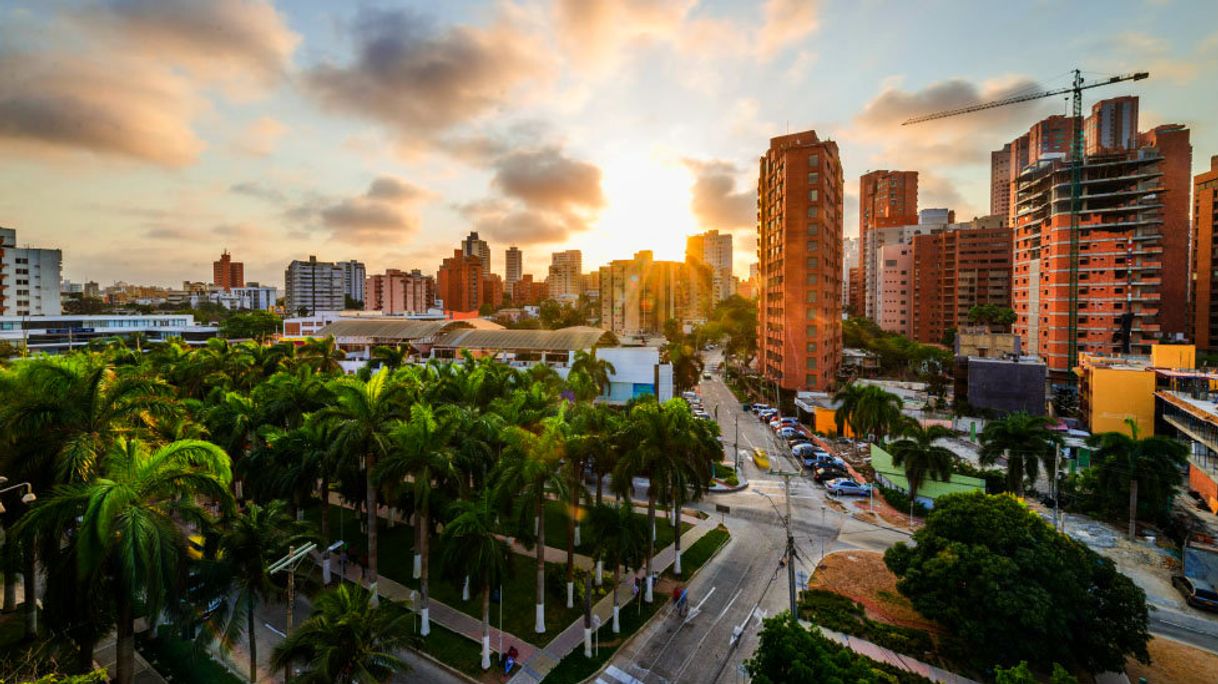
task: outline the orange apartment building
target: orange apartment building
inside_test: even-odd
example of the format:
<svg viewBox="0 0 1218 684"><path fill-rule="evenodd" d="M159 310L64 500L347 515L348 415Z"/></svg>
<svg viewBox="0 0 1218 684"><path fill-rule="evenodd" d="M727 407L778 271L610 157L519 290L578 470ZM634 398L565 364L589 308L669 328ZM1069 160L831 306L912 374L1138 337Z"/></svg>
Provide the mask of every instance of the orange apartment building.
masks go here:
<svg viewBox="0 0 1218 684"><path fill-rule="evenodd" d="M1169 220L1166 214L1165 158L1156 147L1132 151L1089 156L1084 159L1078 262L1077 352L1097 354L1149 354L1150 345L1161 337L1166 251L1170 243L1163 238ZM1013 301L1018 318L1014 330L1023 337L1030 352L1044 357L1050 372L1059 376L1067 372L1070 350L1070 195L1071 173L1068 161L1058 156L1024 169L1016 178L1017 196L1014 253Z"/></svg>
<svg viewBox="0 0 1218 684"><path fill-rule="evenodd" d="M786 390L831 390L841 358L841 285L844 185L838 146L834 141L821 141L813 130L771 138L769 150L759 159L758 200L759 319L758 328L758 364L763 376Z"/></svg>
<svg viewBox="0 0 1218 684"><path fill-rule="evenodd" d="M1140 134L1138 138L1141 148L1154 148L1163 156L1161 166L1162 180L1163 225L1162 229L1163 263L1161 297L1165 303L1184 303L1189 301L1191 277L1190 242L1190 196L1192 187L1192 151L1189 128L1178 124L1165 124ZM1170 305L1162 308L1159 315L1160 333L1169 340L1180 341L1186 338L1190 326L1188 306Z"/></svg>
<svg viewBox="0 0 1218 684"><path fill-rule="evenodd" d="M875 248L866 237L874 229L918 224L918 173L914 171L900 171L878 170L867 173L860 177L859 186L860 203L859 212L859 257L861 270L863 305L860 313L874 320L878 317L878 303L872 295L875 288L867 284L876 283L875 263L878 256Z"/></svg>
<svg viewBox="0 0 1218 684"><path fill-rule="evenodd" d="M1191 272L1194 276L1192 295L1192 334L1197 348L1209 351L1218 351L1218 301L1214 298L1218 290L1218 254L1215 250L1215 234L1218 230L1218 154L1211 157L1211 170L1197 175L1194 180L1193 197L1193 221L1192 234L1193 248Z"/></svg>
<svg viewBox="0 0 1218 684"><path fill-rule="evenodd" d="M504 300L505 285L502 276L492 273L486 273L482 279L482 299L479 306L489 303L492 307L496 309L503 306Z"/></svg>
<svg viewBox="0 0 1218 684"><path fill-rule="evenodd" d="M1009 307L1011 303L1012 229L1006 225L1005 214L977 219L956 229L916 236L912 239L911 308L910 336L917 341L930 344L942 343L949 328L959 330L968 323L968 312L973 306L988 304Z"/></svg>
<svg viewBox="0 0 1218 684"><path fill-rule="evenodd" d="M480 307L482 302L481 291L483 279L482 260L478 255L464 255L461 249L456 249L452 257L443 260L437 275L437 297L442 299L446 311L461 312L476 312Z"/></svg>
<svg viewBox="0 0 1218 684"><path fill-rule="evenodd" d="M422 274L418 269L407 272L397 269L388 269L385 274L376 274L365 277L365 311L380 311L386 314L417 314L426 313L434 304L436 293L436 282L432 276Z"/></svg>
<svg viewBox="0 0 1218 684"><path fill-rule="evenodd" d="M537 305L549 298L548 291L548 286L544 281L535 283L533 274L523 274L511 287L510 295L514 306L520 306Z"/></svg>
<svg viewBox="0 0 1218 684"><path fill-rule="evenodd" d="M224 249L219 260L213 262L213 283L216 287L228 290L245 287L244 270L243 262L233 262L228 251Z"/></svg>

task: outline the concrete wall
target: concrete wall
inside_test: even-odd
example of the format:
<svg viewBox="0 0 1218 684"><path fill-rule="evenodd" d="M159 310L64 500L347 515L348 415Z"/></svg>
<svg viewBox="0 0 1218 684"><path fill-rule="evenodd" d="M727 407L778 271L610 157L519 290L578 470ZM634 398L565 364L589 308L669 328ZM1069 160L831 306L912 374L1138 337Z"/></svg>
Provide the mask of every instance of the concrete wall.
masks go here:
<svg viewBox="0 0 1218 684"><path fill-rule="evenodd" d="M1125 418L1133 418L1138 426L1140 436L1146 437L1154 434L1154 414L1155 373L1148 369L1096 368L1089 369L1090 412L1087 416L1091 433L1114 432L1129 433L1129 427L1125 422Z"/></svg>
<svg viewBox="0 0 1218 684"><path fill-rule="evenodd" d="M1019 363L1001 360L970 358L968 362L968 401L970 405L1003 413L1011 413L1021 411L1035 415L1046 415L1046 366L1041 363Z"/></svg>
<svg viewBox="0 0 1218 684"><path fill-rule="evenodd" d="M926 479L919 488L916 500L931 508L935 499L948 494L978 491L985 492L985 483L983 479L953 474L948 482ZM871 464L875 469L878 478L887 485L908 493L909 485L902 467L894 465L891 454L873 444L871 448Z"/></svg>

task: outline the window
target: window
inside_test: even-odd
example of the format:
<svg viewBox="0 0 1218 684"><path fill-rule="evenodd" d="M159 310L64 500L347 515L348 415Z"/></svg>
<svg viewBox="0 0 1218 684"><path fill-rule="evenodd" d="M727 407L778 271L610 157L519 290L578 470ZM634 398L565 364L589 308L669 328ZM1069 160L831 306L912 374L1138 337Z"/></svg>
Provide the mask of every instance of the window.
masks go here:
<svg viewBox="0 0 1218 684"><path fill-rule="evenodd" d="M807 370L817 370L817 361L814 357L810 357L806 359L806 364Z"/></svg>
<svg viewBox="0 0 1218 684"><path fill-rule="evenodd" d="M808 198L810 202L818 202L819 196L818 189L810 189L808 192Z"/></svg>
<svg viewBox="0 0 1218 684"><path fill-rule="evenodd" d="M817 303L817 297L818 293L814 290L811 290L806 293L807 300L806 298L807 303Z"/></svg>
<svg viewBox="0 0 1218 684"><path fill-rule="evenodd" d="M819 243L814 240L810 240L807 242L806 249L809 252L819 251L818 250Z"/></svg>
<svg viewBox="0 0 1218 684"><path fill-rule="evenodd" d="M807 342L807 353L815 353L817 350L817 342Z"/></svg>
<svg viewBox="0 0 1218 684"><path fill-rule="evenodd" d="M818 337L818 331L817 326L813 325L808 325L806 328L806 335L809 337Z"/></svg>
<svg viewBox="0 0 1218 684"><path fill-rule="evenodd" d="M819 262L817 257L808 257L806 265L808 269L813 269L818 268Z"/></svg>
<svg viewBox="0 0 1218 684"><path fill-rule="evenodd" d="M819 315L818 310L814 307L807 307L807 313L806 318L809 320L814 320L818 319Z"/></svg>
<svg viewBox="0 0 1218 684"><path fill-rule="evenodd" d="M818 235L819 231L819 226L814 223L809 223L807 227L807 236L812 237Z"/></svg>
<svg viewBox="0 0 1218 684"><path fill-rule="evenodd" d="M819 168L819 154L813 154L808 157L808 162L809 168Z"/></svg>
<svg viewBox="0 0 1218 684"><path fill-rule="evenodd" d="M816 376L810 374L806 375L805 383L810 386L815 385L816 381Z"/></svg>
<svg viewBox="0 0 1218 684"><path fill-rule="evenodd" d="M807 212L808 218L816 218L818 215L818 208L815 206L809 206Z"/></svg>
<svg viewBox="0 0 1218 684"><path fill-rule="evenodd" d="M818 285L818 275L814 273L808 273L806 276L806 285Z"/></svg>
<svg viewBox="0 0 1218 684"><path fill-rule="evenodd" d="M815 185L819 184L819 173L813 172L808 174L808 185Z"/></svg>

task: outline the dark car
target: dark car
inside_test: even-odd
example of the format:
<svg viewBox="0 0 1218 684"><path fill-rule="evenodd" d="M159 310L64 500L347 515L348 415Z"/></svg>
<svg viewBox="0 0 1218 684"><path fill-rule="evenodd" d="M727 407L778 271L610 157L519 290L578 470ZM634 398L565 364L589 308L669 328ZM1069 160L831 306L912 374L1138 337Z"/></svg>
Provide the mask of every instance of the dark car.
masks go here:
<svg viewBox="0 0 1218 684"><path fill-rule="evenodd" d="M824 466L814 469L813 480L818 483L823 483L840 478L849 478L850 474L846 469L835 466Z"/></svg>
<svg viewBox="0 0 1218 684"><path fill-rule="evenodd" d="M1218 612L1218 594L1213 586L1206 581L1181 575L1172 577L1172 583L1182 594L1190 606L1203 610Z"/></svg>

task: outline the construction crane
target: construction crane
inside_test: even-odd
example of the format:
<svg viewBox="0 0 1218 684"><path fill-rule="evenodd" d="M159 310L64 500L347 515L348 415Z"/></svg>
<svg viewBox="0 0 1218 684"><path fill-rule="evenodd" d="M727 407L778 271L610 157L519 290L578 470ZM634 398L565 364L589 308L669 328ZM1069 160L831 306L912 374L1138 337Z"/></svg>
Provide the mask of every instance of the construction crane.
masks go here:
<svg viewBox="0 0 1218 684"><path fill-rule="evenodd" d="M1127 81L1143 80L1149 77L1148 71L1114 76L1091 83L1086 83L1080 70L1074 69L1073 81L1070 87L1019 95L986 103L982 103L910 118L901 125L911 125L1004 106L1067 94L1072 94L1072 103L1074 130L1070 163L1071 171L1070 222L1068 341L1068 369L1073 369L1078 361L1077 331L1078 323L1078 302L1079 232L1082 199L1081 192L1084 145L1084 134L1082 118L1082 91Z"/></svg>

